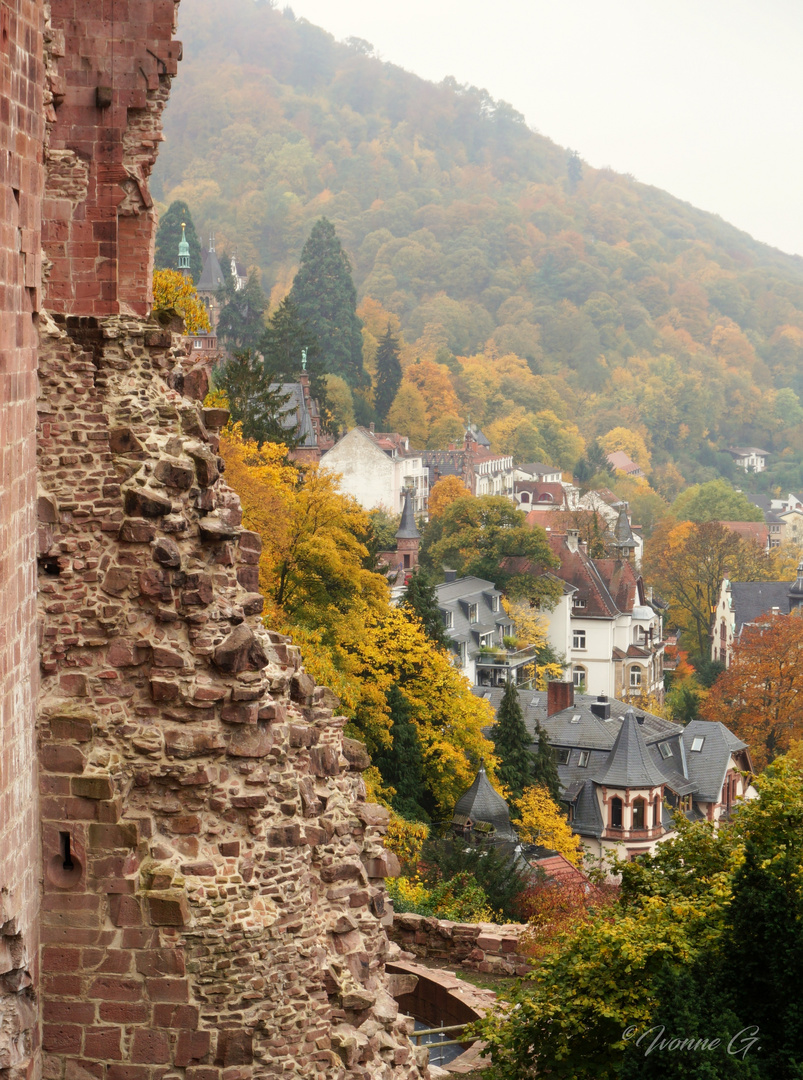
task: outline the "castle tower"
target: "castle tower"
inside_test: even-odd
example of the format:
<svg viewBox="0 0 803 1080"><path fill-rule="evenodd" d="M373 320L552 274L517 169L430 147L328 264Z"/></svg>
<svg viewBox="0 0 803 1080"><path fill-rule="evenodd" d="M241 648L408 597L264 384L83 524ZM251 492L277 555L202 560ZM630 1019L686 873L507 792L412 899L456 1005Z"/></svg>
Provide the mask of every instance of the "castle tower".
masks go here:
<svg viewBox="0 0 803 1080"><path fill-rule="evenodd" d="M182 238L179 244L178 267L179 272L185 277L190 277L190 249L189 244L186 239L185 230L185 223L182 221Z"/></svg>
<svg viewBox="0 0 803 1080"><path fill-rule="evenodd" d="M412 499L413 491L408 487L405 491L405 500L401 518L400 526L396 534L396 544L397 552L403 555L403 569L408 570L414 569L418 564L420 541L420 534L417 528L414 515Z"/></svg>

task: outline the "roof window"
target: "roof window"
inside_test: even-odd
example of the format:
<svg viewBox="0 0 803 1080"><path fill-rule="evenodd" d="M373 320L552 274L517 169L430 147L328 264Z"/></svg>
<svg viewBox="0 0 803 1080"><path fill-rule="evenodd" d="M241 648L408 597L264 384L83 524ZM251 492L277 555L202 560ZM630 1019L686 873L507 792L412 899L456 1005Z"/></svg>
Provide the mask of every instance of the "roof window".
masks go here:
<svg viewBox="0 0 803 1080"><path fill-rule="evenodd" d="M666 759L673 755L673 751L671 745L667 742L663 742L659 744L659 750L662 757Z"/></svg>
<svg viewBox="0 0 803 1080"><path fill-rule="evenodd" d="M691 752L700 752L702 749L704 744L705 738L704 736L698 736L693 738L691 746Z"/></svg>

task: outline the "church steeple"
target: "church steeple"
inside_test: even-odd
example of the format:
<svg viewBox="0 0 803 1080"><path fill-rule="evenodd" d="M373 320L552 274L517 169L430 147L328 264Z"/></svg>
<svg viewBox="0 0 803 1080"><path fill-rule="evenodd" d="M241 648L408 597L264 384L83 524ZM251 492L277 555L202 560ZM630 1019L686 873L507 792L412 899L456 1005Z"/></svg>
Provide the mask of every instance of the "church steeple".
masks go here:
<svg viewBox="0 0 803 1080"><path fill-rule="evenodd" d="M186 239L185 228L185 223L182 221L182 238L179 244L178 267L179 272L184 276L190 276L190 249L189 244Z"/></svg>

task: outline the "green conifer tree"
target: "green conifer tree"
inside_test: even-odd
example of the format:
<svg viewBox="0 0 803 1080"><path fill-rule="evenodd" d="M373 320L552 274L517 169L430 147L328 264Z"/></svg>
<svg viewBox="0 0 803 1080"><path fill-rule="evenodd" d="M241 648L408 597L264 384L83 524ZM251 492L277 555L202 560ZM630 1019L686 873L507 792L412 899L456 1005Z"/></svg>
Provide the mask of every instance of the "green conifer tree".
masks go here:
<svg viewBox="0 0 803 1080"><path fill-rule="evenodd" d="M264 313L266 305L266 299L261 287L258 271L248 274L246 285L239 291L229 288L225 290L226 300L220 311L217 328L217 337L228 349L237 351L248 350L258 350L265 331Z"/></svg>
<svg viewBox="0 0 803 1080"><path fill-rule="evenodd" d="M497 754L501 760L496 775L510 791L510 801L521 798L524 788L533 783L533 757L529 750L531 739L526 728L516 686L513 681L507 681L502 700L496 714L496 722L491 730L491 737Z"/></svg>
<svg viewBox="0 0 803 1080"><path fill-rule="evenodd" d="M560 807L561 789L557 768L557 761L555 751L545 731L540 725L536 724L535 736L538 741L537 749L533 757L533 782L546 787L555 803Z"/></svg>
<svg viewBox="0 0 803 1080"><path fill-rule="evenodd" d="M302 354L306 355L306 371L310 378L311 395L319 402L322 418L326 415L326 394L325 371L317 338L300 315L298 308L288 296L282 302L270 318L261 339L259 348L264 358L265 368L275 383L296 382L302 369Z"/></svg>
<svg viewBox="0 0 803 1080"><path fill-rule="evenodd" d="M411 718L412 714L410 703L396 684L393 684L386 695L392 721L392 747L374 756L374 762L378 767L384 782L395 788L396 792L391 801L394 810L408 820L428 821L429 817L421 805L425 795L423 776L423 758L417 730Z"/></svg>
<svg viewBox="0 0 803 1080"><path fill-rule="evenodd" d="M419 567L411 574L400 606L414 614L419 618L428 637L437 645L443 648L450 648L451 640L445 630L443 621L438 605L435 585L425 570Z"/></svg>
<svg viewBox="0 0 803 1080"><path fill-rule="evenodd" d="M178 250L182 235L182 222L185 226L186 238L190 248L190 272L195 284L199 281L202 271L202 261L201 246L188 205L182 200L177 200L171 203L165 214L160 217L157 228L155 252L155 269L178 269Z"/></svg>
<svg viewBox="0 0 803 1080"><path fill-rule="evenodd" d="M281 423L281 414L289 399L289 395L283 393L280 386L273 382L271 376L266 370L261 357L247 349L235 352L231 357L214 369L214 384L227 393L232 420L243 423L243 436L248 439L254 439L260 444L264 442L283 443L292 449L297 446L299 441L295 426L285 430Z"/></svg>
<svg viewBox="0 0 803 1080"><path fill-rule="evenodd" d="M386 331L379 341L376 357L376 382L374 398L375 407L381 422L385 422L389 410L395 398L402 380L402 372L399 356L399 346L398 341L393 335L389 323Z"/></svg>
<svg viewBox="0 0 803 1080"><path fill-rule="evenodd" d="M352 388L363 387L366 383L362 352L362 323L356 313L356 292L351 274L351 264L335 232L334 226L325 217L316 222L302 251L300 263L289 297L297 307L301 317L320 342L325 370L343 377Z"/></svg>

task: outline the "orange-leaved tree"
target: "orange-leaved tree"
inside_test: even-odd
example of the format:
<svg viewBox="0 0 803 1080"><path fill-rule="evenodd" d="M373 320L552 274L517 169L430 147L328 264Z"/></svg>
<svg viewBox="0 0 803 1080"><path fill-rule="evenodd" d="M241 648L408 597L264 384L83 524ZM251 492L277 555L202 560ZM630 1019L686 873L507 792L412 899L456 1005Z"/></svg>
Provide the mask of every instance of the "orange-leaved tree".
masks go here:
<svg viewBox="0 0 803 1080"><path fill-rule="evenodd" d="M700 711L704 719L721 721L750 746L755 766L760 769L788 749L791 742L803 738L803 615L794 613L789 616L767 612L754 624L745 626L734 648L730 667L718 677Z"/></svg>
<svg viewBox="0 0 803 1080"><path fill-rule="evenodd" d="M456 499L464 497L470 494L460 478L453 475L448 475L437 481L430 491L428 503L429 520L436 518Z"/></svg>
<svg viewBox="0 0 803 1080"><path fill-rule="evenodd" d="M153 275L154 312L174 310L183 317L186 333L191 334L211 331L211 326L206 308L197 295L192 279L173 269L156 269Z"/></svg>

